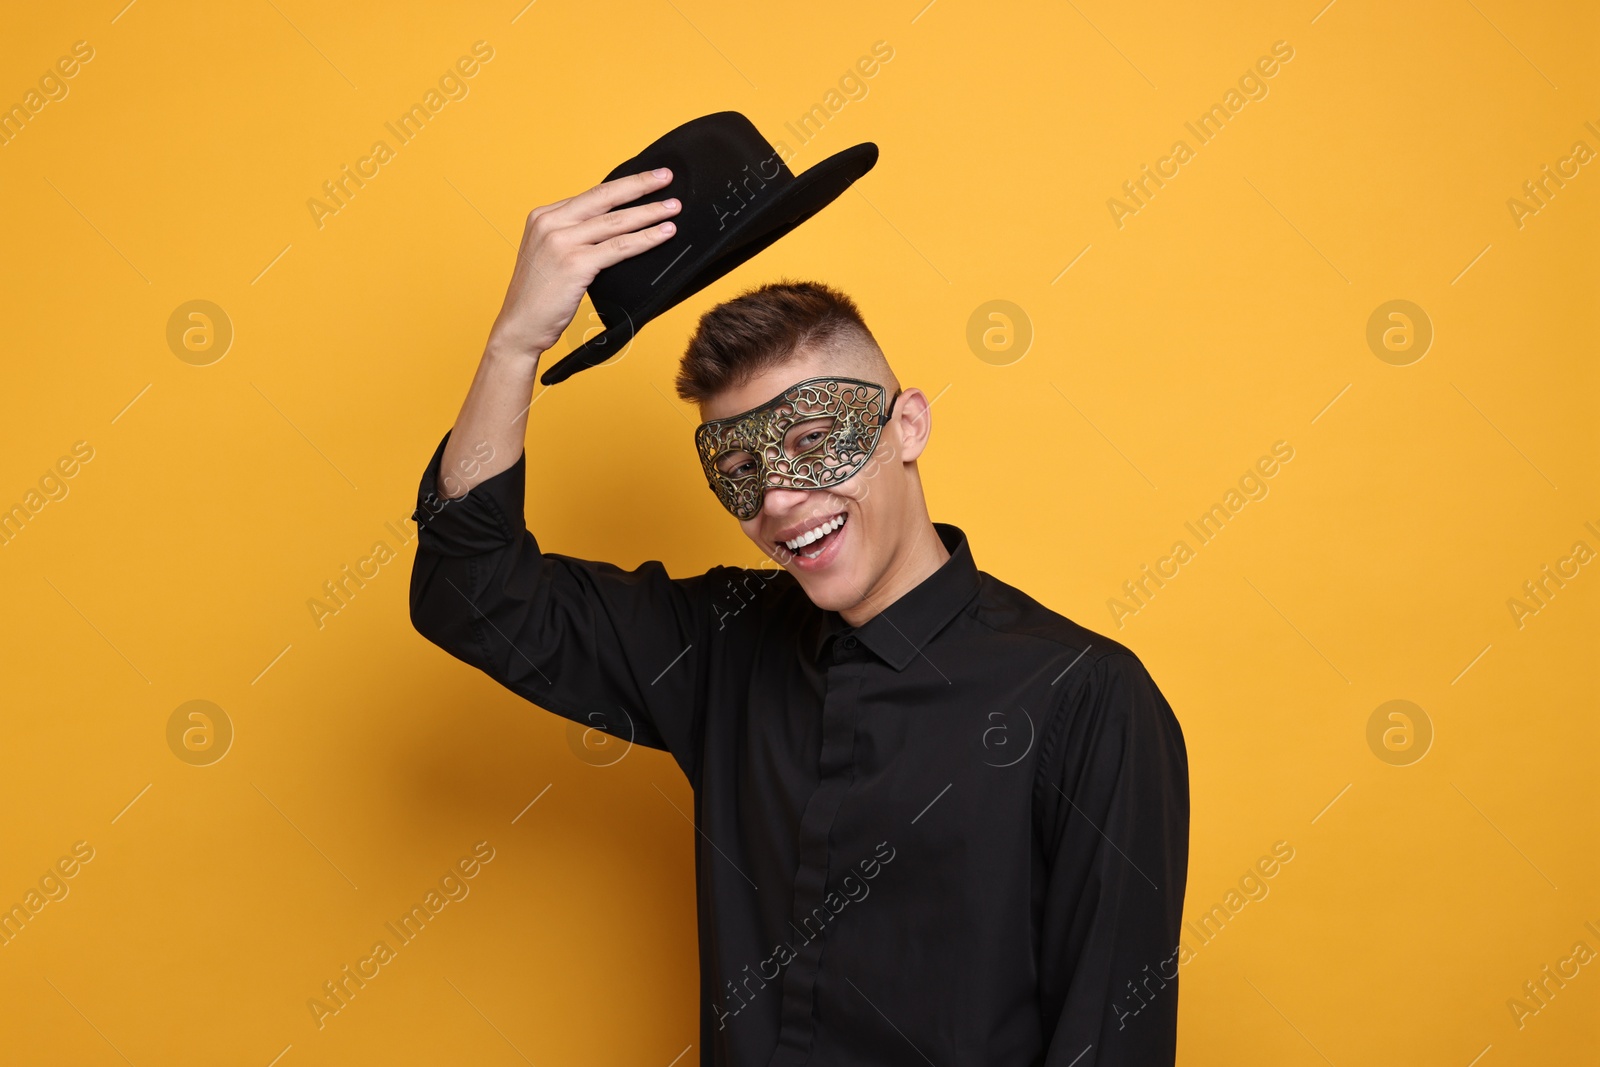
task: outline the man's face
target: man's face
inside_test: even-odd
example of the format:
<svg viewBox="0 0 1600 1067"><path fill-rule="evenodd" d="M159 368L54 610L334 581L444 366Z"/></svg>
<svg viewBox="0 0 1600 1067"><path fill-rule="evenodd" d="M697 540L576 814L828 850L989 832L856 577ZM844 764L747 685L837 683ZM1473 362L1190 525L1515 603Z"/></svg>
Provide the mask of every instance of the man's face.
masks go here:
<svg viewBox="0 0 1600 1067"><path fill-rule="evenodd" d="M767 488L758 513L739 524L747 537L795 576L812 601L826 610L845 611L865 602L897 560L912 530L913 502L921 499L914 477L907 478L906 464L916 457L907 453L902 432L902 407L897 403L893 416L880 432L874 454L856 474L826 489ZM703 419L711 422L760 406L800 381L818 377L849 377L872 381L885 387L884 405L895 390L894 383L825 352L800 351L796 357L708 400L700 410Z"/></svg>

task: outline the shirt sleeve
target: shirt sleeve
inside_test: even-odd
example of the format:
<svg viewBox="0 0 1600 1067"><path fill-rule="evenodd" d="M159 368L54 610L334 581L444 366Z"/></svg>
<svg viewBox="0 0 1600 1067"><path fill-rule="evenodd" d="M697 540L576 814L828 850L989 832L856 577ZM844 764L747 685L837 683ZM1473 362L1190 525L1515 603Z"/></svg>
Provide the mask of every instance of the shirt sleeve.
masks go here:
<svg viewBox="0 0 1600 1067"><path fill-rule="evenodd" d="M1041 752L1039 791L1041 844L1046 866L1040 937L1039 990L1048 1050L1045 1067L1144 1067L1175 1062L1180 928L1187 873L1189 805L1186 747L1177 718L1140 661L1129 652L1104 655L1063 694Z"/></svg>
<svg viewBox="0 0 1600 1067"><path fill-rule="evenodd" d="M412 625L430 641L543 709L632 743L670 751L693 783L697 781L706 679L704 667L719 589L733 568L715 568L700 576L674 580L656 560L627 572L613 565L544 552L524 522L526 452L509 468L475 485L465 496L448 500L437 493L437 478L449 434L444 435L422 476L414 519L418 527L418 549L409 586Z"/></svg>

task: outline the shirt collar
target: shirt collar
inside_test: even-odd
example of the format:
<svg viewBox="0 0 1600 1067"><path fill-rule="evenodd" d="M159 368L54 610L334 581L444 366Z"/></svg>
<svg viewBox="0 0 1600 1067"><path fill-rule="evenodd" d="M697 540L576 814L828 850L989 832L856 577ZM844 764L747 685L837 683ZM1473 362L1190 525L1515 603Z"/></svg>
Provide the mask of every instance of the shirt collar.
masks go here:
<svg viewBox="0 0 1600 1067"><path fill-rule="evenodd" d="M964 532L956 526L938 522L932 524L950 556L936 571L858 628L851 628L836 611L825 611L817 628L812 652L819 659L826 653L831 638L854 634L865 646L897 671L903 671L928 643L971 601L978 591L978 573Z"/></svg>

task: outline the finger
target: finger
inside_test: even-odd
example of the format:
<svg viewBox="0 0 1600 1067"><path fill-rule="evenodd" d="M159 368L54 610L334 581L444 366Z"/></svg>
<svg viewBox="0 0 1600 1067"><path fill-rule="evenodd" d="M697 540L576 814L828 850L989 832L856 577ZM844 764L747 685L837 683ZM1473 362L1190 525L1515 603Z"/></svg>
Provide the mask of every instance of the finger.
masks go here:
<svg viewBox="0 0 1600 1067"><path fill-rule="evenodd" d="M602 183L573 197L553 214L553 221L567 225L575 224L607 212L612 208L639 198L649 192L667 185L671 179L670 171L664 176L658 176L655 171L643 171Z"/></svg>
<svg viewBox="0 0 1600 1067"><path fill-rule="evenodd" d="M587 262L598 271L630 257L651 249L670 239L676 231L675 224L670 220L645 229L616 236L593 246L587 254Z"/></svg>
<svg viewBox="0 0 1600 1067"><path fill-rule="evenodd" d="M681 209L681 202L671 199L608 212L570 227L565 235L577 243L593 245L618 235L639 230L677 214Z"/></svg>
<svg viewBox="0 0 1600 1067"><path fill-rule="evenodd" d="M542 215L560 208L569 203L573 198L567 197L548 205L541 206L534 209L530 212L526 221L530 223L535 219Z"/></svg>

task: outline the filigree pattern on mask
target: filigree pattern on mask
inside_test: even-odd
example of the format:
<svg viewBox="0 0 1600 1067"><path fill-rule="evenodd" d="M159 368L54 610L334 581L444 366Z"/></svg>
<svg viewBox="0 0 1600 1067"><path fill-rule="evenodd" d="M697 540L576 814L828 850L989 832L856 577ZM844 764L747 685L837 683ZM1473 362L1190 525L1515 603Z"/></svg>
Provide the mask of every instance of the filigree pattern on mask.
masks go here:
<svg viewBox="0 0 1600 1067"><path fill-rule="evenodd" d="M709 485L726 509L743 521L758 514L767 488L810 490L832 488L860 471L874 453L882 427L889 421L898 391L885 408L883 386L849 378L821 377L801 381L770 401L750 410L727 418L704 423L695 431L697 450ZM796 447L814 435L810 428L789 442L790 431L814 420L826 420L815 427L821 437L807 445Z"/></svg>

